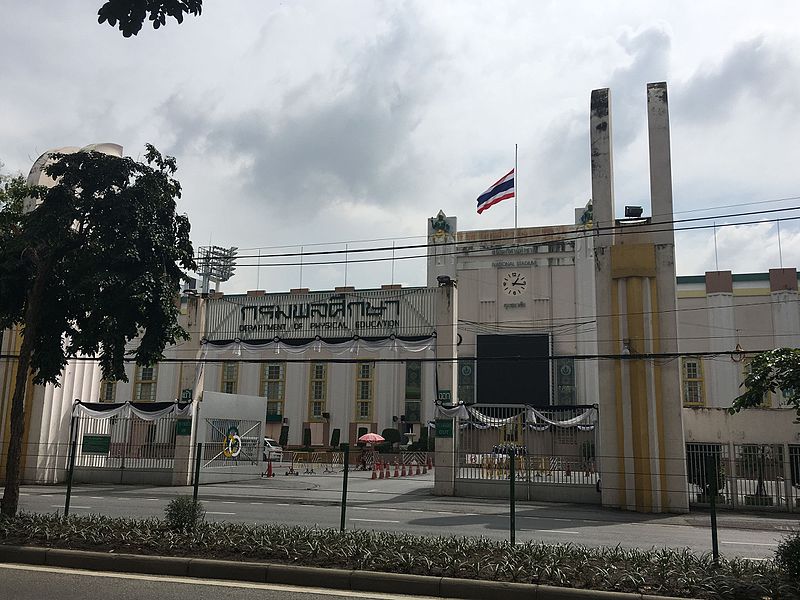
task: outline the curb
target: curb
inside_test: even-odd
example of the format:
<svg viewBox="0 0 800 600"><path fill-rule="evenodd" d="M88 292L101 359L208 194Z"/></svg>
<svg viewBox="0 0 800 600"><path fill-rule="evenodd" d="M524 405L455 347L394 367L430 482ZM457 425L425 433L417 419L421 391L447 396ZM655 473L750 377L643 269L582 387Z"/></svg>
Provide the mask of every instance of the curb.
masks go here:
<svg viewBox="0 0 800 600"><path fill-rule="evenodd" d="M26 546L0 545L0 563L26 564L111 572L116 572L291 585L363 592L395 593L443 598L457 598L466 600L689 600L671 597L642 594L556 587L541 585L366 571L319 568L269 563L253 563L224 560L109 553Z"/></svg>

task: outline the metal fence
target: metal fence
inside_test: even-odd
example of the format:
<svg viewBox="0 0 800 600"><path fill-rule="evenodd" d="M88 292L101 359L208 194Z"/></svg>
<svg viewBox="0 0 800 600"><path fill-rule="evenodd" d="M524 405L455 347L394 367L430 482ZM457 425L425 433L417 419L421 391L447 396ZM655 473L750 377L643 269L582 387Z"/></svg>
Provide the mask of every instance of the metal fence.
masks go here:
<svg viewBox="0 0 800 600"><path fill-rule="evenodd" d="M76 468L90 468L116 470L132 469L149 470L171 470L174 464L177 418L173 415L162 417L156 420L144 420L134 415L105 418L97 418L83 415L76 417L74 424L77 442L75 464Z"/></svg>
<svg viewBox="0 0 800 600"><path fill-rule="evenodd" d="M711 494L715 494L716 503L721 508L739 509L776 510L793 512L800 511L800 445L777 444L690 443L686 445L688 492L691 505L702 506L710 504ZM716 481L709 469L716 470Z"/></svg>
<svg viewBox="0 0 800 600"><path fill-rule="evenodd" d="M515 458L515 479L532 487L544 488L586 487L594 491L599 479L596 449L597 419L592 407L561 406L533 407L522 405L473 405L469 420L459 422L456 482L466 491L468 484L496 482L504 485L510 477L511 463L510 452L513 447ZM565 496L562 500L573 500L572 496ZM530 488L525 497L532 497Z"/></svg>

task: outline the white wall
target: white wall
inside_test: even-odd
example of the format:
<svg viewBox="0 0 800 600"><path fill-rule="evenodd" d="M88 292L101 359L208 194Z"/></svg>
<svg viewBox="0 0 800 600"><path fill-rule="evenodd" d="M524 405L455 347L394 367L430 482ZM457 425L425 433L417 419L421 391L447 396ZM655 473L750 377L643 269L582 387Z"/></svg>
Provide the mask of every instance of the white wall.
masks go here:
<svg viewBox="0 0 800 600"><path fill-rule="evenodd" d="M709 443L728 442L739 444L759 443L764 444L800 443L800 424L793 423L796 415L794 409L749 409L733 415L729 414L724 408L683 408L685 442L705 442Z"/></svg>

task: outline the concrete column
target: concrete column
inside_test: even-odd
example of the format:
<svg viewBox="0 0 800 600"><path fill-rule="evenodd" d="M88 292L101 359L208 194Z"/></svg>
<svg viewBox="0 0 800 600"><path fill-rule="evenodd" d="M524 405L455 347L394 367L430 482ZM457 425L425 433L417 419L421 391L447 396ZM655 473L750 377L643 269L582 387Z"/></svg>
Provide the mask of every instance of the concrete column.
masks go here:
<svg viewBox="0 0 800 600"><path fill-rule="evenodd" d="M453 404L458 403L457 368L457 289L454 285L439 287L436 302L435 316L436 330L436 373L438 390L450 390ZM453 438L436 438L434 495L452 496L455 492L455 473L458 462L457 458L459 429L457 419L453 428Z"/></svg>
<svg viewBox="0 0 800 600"><path fill-rule="evenodd" d="M797 308L799 298L798 291L797 270L793 269L770 269L770 296L772 311L772 319L775 347L800 347L800 312Z"/></svg>
<svg viewBox="0 0 800 600"><path fill-rule="evenodd" d="M599 233L595 240L595 262L598 353L613 357L599 363L601 487L603 504L645 512L685 512L688 508L679 370L677 361L666 362L635 356L677 352L676 285L672 228L663 234L653 232L648 224L629 224L628 236L620 237ZM608 90L595 90L592 94L590 129L592 157L592 185L595 217L599 227L614 225L613 188ZM665 86L656 85L648 87L648 122L650 133L651 188L654 214L667 223L672 222L672 210L668 120Z"/></svg>
<svg viewBox="0 0 800 600"><path fill-rule="evenodd" d="M671 172L671 155L667 87L665 82L647 84L648 132L652 223L659 229L667 230L653 232L653 242L657 244L674 244L674 235L671 225L673 218L673 206ZM657 224L669 224L661 227Z"/></svg>
<svg viewBox="0 0 800 600"><path fill-rule="evenodd" d="M592 185L592 196L594 227L602 230L614 226L613 160L612 156L611 135L610 92L608 88L592 90L591 96L590 119L591 173ZM603 245L609 245L614 242L611 235Z"/></svg>
<svg viewBox="0 0 800 600"><path fill-rule="evenodd" d="M172 480L172 485L177 486L182 486L191 484L192 464L190 460L191 455L193 454L191 444L191 436L184 435L180 435L176 437L174 456L174 462Z"/></svg>
<svg viewBox="0 0 800 600"><path fill-rule="evenodd" d="M731 335L736 331L735 314L733 301L732 276L730 270L705 273L708 328L709 339L706 351L730 351L736 349L736 341L727 336ZM738 394L738 384L740 364L732 360L718 360L712 364L706 363L704 371L706 390L706 405L710 407L727 407Z"/></svg>

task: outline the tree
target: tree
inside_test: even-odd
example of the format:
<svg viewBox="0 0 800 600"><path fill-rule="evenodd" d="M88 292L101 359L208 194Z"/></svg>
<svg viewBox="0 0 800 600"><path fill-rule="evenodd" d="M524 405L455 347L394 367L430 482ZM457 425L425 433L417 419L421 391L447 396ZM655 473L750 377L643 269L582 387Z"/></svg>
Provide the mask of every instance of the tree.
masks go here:
<svg viewBox="0 0 800 600"><path fill-rule="evenodd" d="M31 192L22 175L11 176L0 174L0 248L9 243L11 235L18 230L22 213L24 200ZM0 340L2 336L2 329L0 329ZM4 166L0 162L0 170Z"/></svg>
<svg viewBox="0 0 800 600"><path fill-rule="evenodd" d="M98 24L106 22L113 27L119 24L119 29L126 38L139 33L146 18L152 22L153 28L157 29L166 24L166 17L174 18L179 24L183 22L184 14L200 15L202 11L202 0L107 0L98 11Z"/></svg>
<svg viewBox="0 0 800 600"><path fill-rule="evenodd" d="M11 215L21 215L23 208L24 199L30 194L29 189L23 176L20 174L14 176L4 175L0 172L0 212L8 217ZM0 161L0 171L3 167L3 163Z"/></svg>
<svg viewBox="0 0 800 600"><path fill-rule="evenodd" d="M795 408L800 422L800 349L794 348L779 348L758 354L753 359L750 366L750 372L745 379L744 384L746 391L735 399L729 410L731 414L738 412L744 408L759 406L767 393L774 393L779 390L783 393L787 404Z"/></svg>
<svg viewBox="0 0 800 600"><path fill-rule="evenodd" d="M14 516L18 504L19 472L24 425L24 392L29 375L36 384L58 384L58 378L69 358L80 355L97 358L105 379L127 381L123 365L128 358L140 365L151 365L159 360L166 345L189 336L177 323L178 309L175 303L184 269L195 269L188 217L176 214L176 199L180 197L180 183L172 177L177 169L174 158L161 156L154 147L147 145L145 163L95 152L54 155L45 172L57 182L52 188L32 188L33 197L41 202L36 209L17 218L19 226L2 233L8 243L0 244L0 330L19 325L22 337L12 401L5 492L2 501L2 514ZM127 344L136 338L135 349L126 351Z"/></svg>

